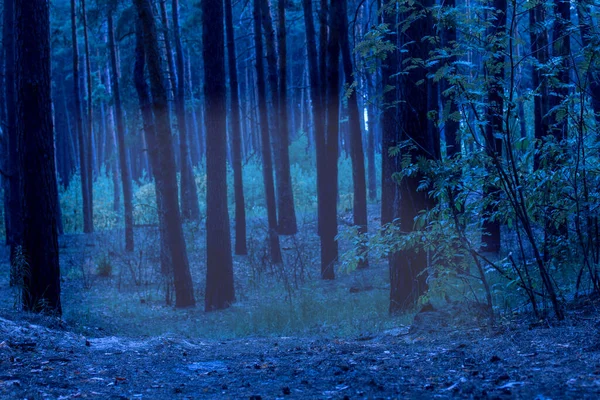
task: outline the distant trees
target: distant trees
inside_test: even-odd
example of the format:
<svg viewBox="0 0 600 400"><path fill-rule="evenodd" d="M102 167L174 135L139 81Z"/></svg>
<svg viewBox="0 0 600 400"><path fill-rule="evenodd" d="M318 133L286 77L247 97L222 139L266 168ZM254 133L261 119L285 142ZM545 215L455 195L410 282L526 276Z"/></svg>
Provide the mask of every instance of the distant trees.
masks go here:
<svg viewBox="0 0 600 400"><path fill-rule="evenodd" d="M59 250L58 245L58 216L57 191L52 112L50 60L50 20L49 3L45 0L16 1L14 11L16 83L16 122L19 154L20 186L23 225L22 252L25 261L21 273L23 278L22 301L25 310L61 315Z"/></svg>

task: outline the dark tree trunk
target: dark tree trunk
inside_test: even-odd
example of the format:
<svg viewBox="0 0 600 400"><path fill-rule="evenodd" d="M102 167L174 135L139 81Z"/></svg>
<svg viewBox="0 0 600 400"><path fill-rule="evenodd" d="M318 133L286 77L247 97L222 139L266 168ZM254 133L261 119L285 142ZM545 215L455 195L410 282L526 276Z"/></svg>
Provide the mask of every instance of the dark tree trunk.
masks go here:
<svg viewBox="0 0 600 400"><path fill-rule="evenodd" d="M285 4L287 0L278 0L278 21L277 38L279 58L278 72L279 82L278 104L279 108L278 112L279 116L279 130L275 133L279 135L280 153L280 170L277 174L279 177L277 202L278 200L278 232L283 235L292 235L298 232L294 201L293 188L290 169L289 146L289 133L287 83L287 50Z"/></svg>
<svg viewBox="0 0 600 400"><path fill-rule="evenodd" d="M399 119L400 142L412 141L414 147L402 149L403 156L410 156L411 162L416 164L418 158L435 159L439 157L439 137L430 124L428 116L435 85L427 77L429 70L421 64L404 63L402 59L400 65L412 68L400 75ZM390 258L390 313L397 313L415 305L421 295L426 294L427 282L428 255L425 249L406 249L395 253ZM418 190L425 176L419 171L411 176L404 176L399 183L399 192L395 200L392 217L399 220L401 232L413 232L415 219L421 211L432 208L436 201L428 195L429 190ZM431 49L429 42L421 39L435 34L431 8L434 4L433 0L427 0L415 5L413 9L400 14L401 19L408 18L409 12L422 14L423 18L413 21L407 29L403 31L400 37L400 46L407 51L405 56L421 60L427 60Z"/></svg>
<svg viewBox="0 0 600 400"><path fill-rule="evenodd" d="M182 44L180 36L179 17L179 0L173 0L172 4L173 26L174 39L176 54L177 85L175 99L175 106L178 130L179 134L180 162L181 183L180 187L181 193L181 199L182 215L184 219L194 221L200 221L200 212L196 185L192 167L188 143L188 135L185 106L185 63Z"/></svg>
<svg viewBox="0 0 600 400"><path fill-rule="evenodd" d="M485 127L485 139L486 151L490 157L502 157L503 136L505 131L504 126L504 64L504 36L506 32L506 18L507 5L506 0L494 0L494 7L496 11L494 24L488 28L488 36L495 36L500 37L491 50L496 56L490 58L485 66L487 85L487 91L486 118L488 123ZM496 253L500 251L501 241L500 221L494 217L498 210L496 204L500 194L500 189L491 183L485 183L483 195L486 200L486 206L484 207L482 228L483 232L482 241L485 251Z"/></svg>
<svg viewBox="0 0 600 400"><path fill-rule="evenodd" d="M85 138L83 123L81 99L79 64L79 55L77 35L76 16L76 5L75 0L71 0L71 15L72 35L73 57L73 64L74 100L76 127L79 144L79 163L81 179L83 224L84 233L91 233L94 231L93 220L93 195L90 189L89 181L91 178L88 174L87 159L87 152L90 151L88 144Z"/></svg>
<svg viewBox="0 0 600 400"><path fill-rule="evenodd" d="M89 147L86 156L86 164L88 180L87 179L89 193L93 193L93 183L94 175L93 168L95 164L94 161L94 145L93 122L93 109L91 63L90 58L90 48L88 34L88 30L86 8L85 0L81 0L81 11L84 30L85 61L87 92L87 109L86 140Z"/></svg>
<svg viewBox="0 0 600 400"><path fill-rule="evenodd" d="M340 103L339 84L340 80L339 67L340 43L340 27L338 21L338 15L342 12L340 3L335 1L330 4L329 15L329 35L327 49L327 73L326 77L327 87L325 102L327 109L327 126L325 150L324 175L324 188L323 195L324 199L321 229L321 278L329 280L334 279L334 264L338 257L338 247L336 236L338 232L337 223L338 170Z"/></svg>
<svg viewBox="0 0 600 400"><path fill-rule="evenodd" d="M379 119L376 102L378 97L376 93L377 77L377 72L373 78L367 76L368 94L369 102L367 106L368 114L367 151L367 176L368 194L369 200L374 202L377 201L377 184L375 158L375 138L378 127L378 119Z"/></svg>
<svg viewBox="0 0 600 400"><path fill-rule="evenodd" d="M23 253L27 260L27 269L23 275L23 306L25 310L61 315L59 251L57 229L57 186L54 150L51 91L50 34L49 2L45 0L28 0L15 2L15 36L17 109L17 128L20 168L22 176L20 188L23 219Z"/></svg>
<svg viewBox="0 0 600 400"><path fill-rule="evenodd" d="M126 251L134 251L133 223L133 204L132 200L133 196L131 174L127 156L127 150L125 146L125 132L123 112L121 101L118 69L113 24L113 10L109 8L108 17L108 33L111 69L112 73L112 90L116 121L116 131L118 146L119 166L121 171L125 224L125 235Z"/></svg>
<svg viewBox="0 0 600 400"><path fill-rule="evenodd" d="M16 0L5 0L4 5L3 43L5 59L5 90L6 112L6 124L5 128L8 152L7 156L8 172L8 210L7 239L10 246L10 260L11 264L10 275L10 285L18 284L18 271L16 271L14 263L18 248L22 243L23 228L21 210L20 179L19 157L17 149L18 139L17 134L16 103L17 99L15 83L15 30L14 9Z"/></svg>
<svg viewBox="0 0 600 400"><path fill-rule="evenodd" d="M328 4L328 0L320 0L319 21L319 73L320 93L322 113L322 121L315 120L315 138L317 166L317 180L318 212L318 233L321 237L325 210L324 209L326 200L325 198L326 182L325 178L326 172L326 127L327 113L326 109L327 103L326 97L327 79L327 59L328 31L327 26ZM322 135L317 135L317 124L322 124Z"/></svg>
<svg viewBox="0 0 600 400"><path fill-rule="evenodd" d="M570 40L571 18L571 2L566 0L554 0L554 5L555 17L553 31L553 57L560 59L560 64L557 71L558 85L551 91L555 94L550 97L551 104L551 108L558 107L562 109L568 109L567 105L560 106L567 98L569 94L570 75L571 63L571 44ZM560 113L554 112L554 118L553 135L559 140L567 138L568 121L567 112L565 116L560 117Z"/></svg>
<svg viewBox="0 0 600 400"><path fill-rule="evenodd" d="M546 115L549 109L549 98L547 82L541 67L534 65L532 69L532 85L537 94L534 98L534 122L533 126L535 139L540 143L549 132L548 120ZM542 3L537 5L529 10L529 24L531 53L539 65L545 65L548 61L548 42L546 29L544 27L545 15L544 4ZM534 159L534 169L538 169L540 165L540 152L535 152Z"/></svg>
<svg viewBox="0 0 600 400"><path fill-rule="evenodd" d="M207 264L205 310L212 311L227 308L235 301L229 217L227 203L227 153L225 67L225 42L223 20L223 0L202 0L203 30L203 54L205 77L204 93L206 108L207 140L207 218L206 222L207 234Z"/></svg>
<svg viewBox="0 0 600 400"><path fill-rule="evenodd" d="M231 0L225 0L225 14L229 71L231 111L231 147L234 177L235 207L235 252L238 256L247 254L246 228L245 201L243 187L242 162L242 155L241 148L242 144L241 131L239 90L236 55L234 31L233 26L233 16Z"/></svg>
<svg viewBox="0 0 600 400"><path fill-rule="evenodd" d="M156 142L156 133L149 90L145 76L145 52L143 36L143 28L139 18L136 22L136 43L135 56L134 81L139 102L150 161L151 163L151 169L155 182L155 187L158 216L158 220L160 239L160 252L161 272L165 275L172 274L172 266L167 227L164 208L164 190L159 190L157 186L164 181L159 165L158 150Z"/></svg>
<svg viewBox="0 0 600 400"><path fill-rule="evenodd" d="M442 105L445 112L443 126L446 148L446 154L450 159L461 152L461 143L458 135L460 123L457 117L459 114L458 103L455 101L453 93L442 95ZM444 24L445 29L443 30L442 43L443 47L447 49L453 49L457 39L456 24L454 17L450 17L448 21ZM456 4L456 0L446 0L444 4L451 12L455 12ZM447 81L442 81L442 94L451 89L451 84ZM457 61L457 56L450 56L447 61L448 65L453 65Z"/></svg>
<svg viewBox="0 0 600 400"><path fill-rule="evenodd" d="M594 60L594 62L588 71L589 88L587 90L591 98L591 103L595 116L597 132L600 132L600 70L598 60ZM593 22L591 14L591 8L592 2L588 0L579 0L577 6L577 11L581 37L582 43L584 47L588 47L592 44L593 34L592 30ZM594 55L594 50L592 46L588 51Z"/></svg>
<svg viewBox="0 0 600 400"><path fill-rule="evenodd" d="M320 225L323 217L322 206L324 198L323 191L324 162L325 136L325 114L323 104L323 93L317 54L316 33L313 16L312 5L312 0L302 0L305 26L309 76L313 119L316 154L317 166L317 183L318 205L318 233L321 234ZM322 47L326 46L321 42ZM325 42L326 40L326 30L325 32Z"/></svg>
<svg viewBox="0 0 600 400"><path fill-rule="evenodd" d="M362 124L359 111L357 91L352 89L347 99L348 109L350 152L352 163L353 197L353 210L354 224L359 228L359 233L363 234L367 232L367 199L364 156L362 136ZM354 85L354 72L352 54L348 37L347 0L340 0L340 12L338 15L340 31L340 42L346 86L350 88ZM369 264L365 258L359 265L359 267L365 267Z"/></svg>
<svg viewBox="0 0 600 400"><path fill-rule="evenodd" d="M383 92L383 100L381 117L382 135L382 153L381 180L381 221L382 225L387 224L392 222L394 218L394 204L398 194L398 187L392 176L395 172L400 172L397 158L389 155L390 148L398 145L400 141L399 132L397 128L398 120L398 99L396 90L387 90ZM397 79L400 66L398 50L394 49L382 63L381 67L382 81L382 87L398 87ZM397 11L394 8L383 12L383 22L391 27L396 26ZM390 35L390 40L393 40L396 45L395 36Z"/></svg>
<svg viewBox="0 0 600 400"><path fill-rule="evenodd" d="M179 209L177 194L178 193L171 127L169 121L169 111L167 101L167 93L164 83L164 77L161 65L156 24L152 12L152 5L150 0L133 0L142 23L144 34L144 44L151 86L153 112L155 117L157 154L158 162L157 168L161 170L161 182L157 182L157 190L162 191L164 201L162 205L165 216L167 239L173 265L174 280L176 296L176 307L186 307L195 305L194 293Z"/></svg>
<svg viewBox="0 0 600 400"><path fill-rule="evenodd" d="M262 162L269 233L268 231L271 259L272 262L277 264L282 262L282 258L279 239L277 229L277 215L271 151L268 116L267 111L266 91L264 75L263 44L261 29L261 4L263 0L254 0L253 14L254 20L254 31L256 62L256 74L257 100L258 106L261 141Z"/></svg>
<svg viewBox="0 0 600 400"><path fill-rule="evenodd" d="M169 33L169 26L166 7L166 0L159 0L160 14L161 21L162 27L162 33L166 52L167 64L167 71L168 83L170 87L167 91L171 91L175 92L177 85L177 77L175 71L175 65L173 57L173 53Z"/></svg>

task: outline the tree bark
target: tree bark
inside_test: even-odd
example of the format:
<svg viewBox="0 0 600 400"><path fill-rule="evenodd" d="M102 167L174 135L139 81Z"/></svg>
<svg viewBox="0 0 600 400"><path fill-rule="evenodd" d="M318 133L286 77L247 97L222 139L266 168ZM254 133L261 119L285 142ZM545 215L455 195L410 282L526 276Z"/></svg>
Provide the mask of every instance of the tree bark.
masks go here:
<svg viewBox="0 0 600 400"><path fill-rule="evenodd" d="M139 102L148 150L151 166L151 170L155 181L155 185L160 241L160 252L161 274L168 275L172 273L172 264L169 246L167 224L165 219L164 202L164 190L159 190L157 186L165 180L159 167L158 148L156 142L156 133L148 84L145 77L145 52L143 36L143 28L139 18L136 22L136 42L135 55L134 82Z"/></svg>
<svg viewBox="0 0 600 400"><path fill-rule="evenodd" d="M79 144L79 163L81 180L82 200L83 205L82 208L84 228L83 226L84 233L91 233L94 231L93 218L93 194L90 190L90 185L88 181L91 177L88 176L87 157L87 153L90 149L85 137L83 124L81 98L79 64L79 55L77 35L76 16L76 5L75 0L71 0L71 21L72 35L73 57L73 66L74 100L76 127Z"/></svg>
<svg viewBox="0 0 600 400"><path fill-rule="evenodd" d="M350 93L347 99L348 109L350 141L350 152L352 163L353 197L353 212L354 224L358 227L360 235L367 233L367 200L364 155L362 136L361 121L358 103L357 88L349 89ZM347 0L340 0L340 12L338 15L340 31L340 42L345 79L347 88L351 88L354 84L354 72L352 54L348 37ZM359 267L367 267L369 262L365 259L360 262Z"/></svg>
<svg viewBox="0 0 600 400"><path fill-rule="evenodd" d="M261 30L261 19L262 15L261 4L263 0L254 0L253 14L254 22L254 32L256 61L256 76L257 98L261 139L261 144L263 175L266 203L267 208L269 245L271 258L271 263L278 264L282 262L282 258L279 239L277 229L277 215L274 183L273 178L273 167L272 160L266 97L266 87L264 75L263 46L263 42Z"/></svg>
<svg viewBox="0 0 600 400"><path fill-rule="evenodd" d="M400 143L411 141L414 146L400 150L403 157L409 156L412 163L416 165L418 158L435 159L439 157L439 136L433 130L430 124L429 114L434 87L428 76L428 68L420 63L414 64L401 59L399 65L405 65L406 71L400 75L399 118ZM428 253L423 249L406 249L394 253L390 258L390 306L389 310L392 314L403 311L415 305L418 300L427 290ZM416 173L402 178L398 185L399 190L394 198L392 220L398 219L401 232L414 232L414 221L421 211L435 207L435 200L429 196L429 190L418 190L425 177L421 170ZM412 12L424 16L414 21L400 34L400 48L407 51L403 54L412 59L427 60L432 46L424 39L435 33L432 15L433 0L426 0L421 3L415 4L412 9L401 12L399 18L404 21Z"/></svg>
<svg viewBox="0 0 600 400"><path fill-rule="evenodd" d="M88 34L88 27L85 0L81 0L81 11L84 30L85 60L87 92L87 111L86 140L89 147L86 156L86 160L88 191L93 194L94 166L94 153L95 155L94 146L93 115L92 78L91 72L90 49Z"/></svg>
<svg viewBox="0 0 600 400"><path fill-rule="evenodd" d="M20 178L19 157L17 148L18 144L16 110L17 102L15 69L16 65L15 54L15 25L14 14L15 0L5 0L4 4L3 45L5 54L5 90L6 112L6 123L5 127L8 151L7 155L8 173L8 196L7 240L10 247L10 285L18 284L18 271L16 271L14 263L18 248L22 243L23 228L21 211Z"/></svg>
<svg viewBox="0 0 600 400"><path fill-rule="evenodd" d="M157 155L158 161L157 167L161 170L161 182L157 182L157 190L162 191L164 201L163 208L165 215L168 245L172 259L177 308L195 306L194 293L179 209L177 191L176 169L173 150L172 133L169 118L169 111L167 101L167 93L164 83L164 77L161 65L157 31L150 0L134 0L134 4L138 13L138 17L142 22L144 34L144 44L151 86L152 104L156 127L156 144L159 150Z"/></svg>
<svg viewBox="0 0 600 400"><path fill-rule="evenodd" d="M23 274L23 306L25 310L52 314L60 316L62 312L60 294L60 275L57 218L58 200L53 131L51 89L50 34L50 23L49 2L45 0L29 0L15 2L15 18L16 90L18 94L17 107L17 130L19 154L19 164L22 176L20 188L23 220L23 254L27 261L27 269Z"/></svg>
<svg viewBox="0 0 600 400"><path fill-rule="evenodd" d="M244 198L242 166L242 152L241 148L242 144L241 130L239 88L236 57L235 40L233 25L233 13L231 0L225 0L225 13L229 74L230 90L231 112L231 147L234 177L235 213L235 254L240 255L247 254L245 200Z"/></svg>
<svg viewBox="0 0 600 400"><path fill-rule="evenodd" d="M127 150L125 146L125 132L123 112L121 101L120 92L119 75L117 62L113 23L113 10L109 8L108 15L108 33L110 56L110 60L112 75L112 90L116 121L116 131L118 146L119 164L121 172L121 178L123 194L124 213L125 223L125 235L126 251L130 252L134 250L133 223L133 193L130 167L127 156Z"/></svg>
<svg viewBox="0 0 600 400"><path fill-rule="evenodd" d="M207 218L206 222L207 234L207 264L205 310L212 311L227 308L235 301L230 231L227 196L227 139L225 73L225 42L223 20L223 0L202 0L201 4L203 19L203 54L205 77L204 94L205 98L207 133L206 143L207 149Z"/></svg>
<svg viewBox="0 0 600 400"><path fill-rule="evenodd" d="M178 130L179 134L180 168L181 179L180 192L182 215L185 220L196 221L200 221L200 213L197 190L195 179L193 172L188 142L188 132L186 119L185 102L185 63L182 44L180 36L179 17L179 0L173 0L172 4L173 26L173 30L175 47L177 79L177 85L175 97L175 106Z"/></svg>
<svg viewBox="0 0 600 400"><path fill-rule="evenodd" d="M507 4L506 0L494 0L494 7L496 11L494 24L488 28L487 37L500 37L491 49L492 53L497 55L491 58L485 65L487 85L487 91L486 118L488 123L485 128L485 139L486 151L490 157L502 157L504 129L504 63L505 59L504 54L504 36L506 32L506 18ZM485 251L496 253L500 252L501 240L500 221L493 219L498 210L495 200L500 197L500 189L491 183L484 184L483 196L487 203L484 208L482 228L483 232L482 241Z"/></svg>
<svg viewBox="0 0 600 400"><path fill-rule="evenodd" d="M280 175L278 187L278 233L284 235L292 235L298 232L294 201L293 188L290 169L289 146L289 128L288 113L287 80L287 53L286 22L285 5L287 0L278 0L278 20L277 39L279 58L278 71L279 85L278 102L279 108L278 112L279 116L279 131L275 133L279 135L280 151L280 172L276 175Z"/></svg>
<svg viewBox="0 0 600 400"><path fill-rule="evenodd" d="M329 13L329 35L327 49L327 56L326 95L325 102L327 109L327 121L324 170L324 192L323 217L321 225L321 279L331 280L335 278L334 265L338 257L338 247L336 236L338 232L337 219L338 175L339 139L340 102L339 85L340 27L338 21L338 15L342 12L339 2L334 1L330 4Z"/></svg>

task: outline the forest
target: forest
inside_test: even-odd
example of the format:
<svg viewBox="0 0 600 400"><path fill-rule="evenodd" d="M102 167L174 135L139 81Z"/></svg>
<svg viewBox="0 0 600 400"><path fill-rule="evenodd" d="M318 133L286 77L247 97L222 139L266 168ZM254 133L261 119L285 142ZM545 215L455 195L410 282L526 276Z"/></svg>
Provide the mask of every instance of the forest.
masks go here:
<svg viewBox="0 0 600 400"><path fill-rule="evenodd" d="M402 398L597 398L600 394L600 50L600 3L592 0L1 0L0 103L0 380L0 397L13 398Z"/></svg>

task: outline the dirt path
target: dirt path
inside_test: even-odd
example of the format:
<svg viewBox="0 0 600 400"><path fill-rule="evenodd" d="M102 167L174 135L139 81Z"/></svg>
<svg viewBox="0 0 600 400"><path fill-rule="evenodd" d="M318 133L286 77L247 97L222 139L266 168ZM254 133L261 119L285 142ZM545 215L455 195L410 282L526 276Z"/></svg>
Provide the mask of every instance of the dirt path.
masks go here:
<svg viewBox="0 0 600 400"><path fill-rule="evenodd" d="M530 399L600 398L600 337L594 321L581 322L575 327L566 324L562 327L508 330L500 333L489 333L476 329L419 334L400 329L377 336L348 340L297 338L242 339L219 342L166 337L146 339L130 339L111 337L90 339L59 329L0 319L0 398L57 399L84 398L113 399L171 399L202 398L263 399L288 398L348 399L429 398L522 398Z"/></svg>

